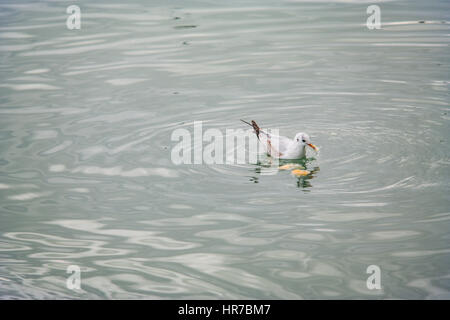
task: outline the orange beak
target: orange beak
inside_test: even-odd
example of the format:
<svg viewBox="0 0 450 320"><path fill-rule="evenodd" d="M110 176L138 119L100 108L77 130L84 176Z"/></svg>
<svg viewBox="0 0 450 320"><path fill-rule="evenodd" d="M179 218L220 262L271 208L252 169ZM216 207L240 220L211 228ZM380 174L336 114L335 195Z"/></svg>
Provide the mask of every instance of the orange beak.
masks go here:
<svg viewBox="0 0 450 320"><path fill-rule="evenodd" d="M308 144L308 146L315 150L316 151L317 151L317 147L316 146L312 144Z"/></svg>

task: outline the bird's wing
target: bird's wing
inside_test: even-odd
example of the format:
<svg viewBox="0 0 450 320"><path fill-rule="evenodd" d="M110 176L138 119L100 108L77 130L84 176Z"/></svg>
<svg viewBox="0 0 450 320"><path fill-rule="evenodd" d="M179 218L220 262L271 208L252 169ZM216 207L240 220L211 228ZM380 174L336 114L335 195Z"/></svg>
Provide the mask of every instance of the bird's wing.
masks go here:
<svg viewBox="0 0 450 320"><path fill-rule="evenodd" d="M279 157L283 155L287 150L292 142L292 140L286 137L273 135L262 130L259 127L253 119L250 123L241 119L241 121L253 127L255 133L260 141L264 144L269 155Z"/></svg>
<svg viewBox="0 0 450 320"><path fill-rule="evenodd" d="M261 141L266 147L269 155L276 156L278 157L283 155L288 149L289 145L291 144L292 140L286 137L282 136L271 135L270 133L264 133L260 135Z"/></svg>

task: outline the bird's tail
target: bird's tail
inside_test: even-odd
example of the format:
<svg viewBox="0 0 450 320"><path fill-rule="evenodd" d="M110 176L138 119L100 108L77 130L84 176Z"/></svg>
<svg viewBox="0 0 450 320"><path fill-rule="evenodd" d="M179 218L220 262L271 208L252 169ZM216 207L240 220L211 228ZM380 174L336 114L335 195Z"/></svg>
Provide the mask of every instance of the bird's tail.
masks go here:
<svg viewBox="0 0 450 320"><path fill-rule="evenodd" d="M250 121L252 122L250 123L241 119L241 121L253 127L253 129L254 129L258 139L259 139L259 137L261 130L254 120Z"/></svg>

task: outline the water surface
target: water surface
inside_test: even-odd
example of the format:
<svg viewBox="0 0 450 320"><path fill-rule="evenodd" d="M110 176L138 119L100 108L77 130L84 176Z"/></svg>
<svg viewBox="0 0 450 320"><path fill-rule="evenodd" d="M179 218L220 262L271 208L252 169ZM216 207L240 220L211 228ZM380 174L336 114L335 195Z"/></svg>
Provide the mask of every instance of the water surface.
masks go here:
<svg viewBox="0 0 450 320"><path fill-rule="evenodd" d="M121 3L77 1L82 13L81 30L66 29L67 2L0 2L0 297L4 299L106 299L258 299L401 299L450 298L449 193L449 3L445 1L381 1L382 30L369 30L365 25L367 3L354 1L316 2L292 1L170 1L133 1ZM238 119L256 120L263 126L277 128L282 135L293 136L300 130L309 133L321 153L305 165L314 173L300 180L283 171L273 175L262 174L263 165L175 165L171 159L171 134L178 127L193 131L193 121L202 121L204 129L246 128ZM81 291L66 289L67 266L78 265L82 270ZM380 266L382 290L367 290L368 265Z"/></svg>

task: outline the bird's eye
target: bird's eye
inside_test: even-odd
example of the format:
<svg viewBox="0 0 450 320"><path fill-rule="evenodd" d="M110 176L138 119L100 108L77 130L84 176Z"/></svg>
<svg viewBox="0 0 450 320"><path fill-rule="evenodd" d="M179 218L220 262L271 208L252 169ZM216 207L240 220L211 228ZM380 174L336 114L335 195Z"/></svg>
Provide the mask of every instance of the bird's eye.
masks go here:
<svg viewBox="0 0 450 320"><path fill-rule="evenodd" d="M305 139L301 139L303 140L301 141L305 143L306 142Z"/></svg>
<svg viewBox="0 0 450 320"><path fill-rule="evenodd" d="M299 141L298 137L296 140Z"/></svg>

